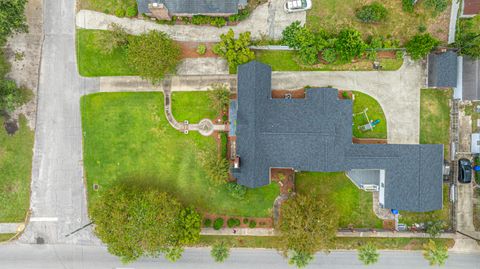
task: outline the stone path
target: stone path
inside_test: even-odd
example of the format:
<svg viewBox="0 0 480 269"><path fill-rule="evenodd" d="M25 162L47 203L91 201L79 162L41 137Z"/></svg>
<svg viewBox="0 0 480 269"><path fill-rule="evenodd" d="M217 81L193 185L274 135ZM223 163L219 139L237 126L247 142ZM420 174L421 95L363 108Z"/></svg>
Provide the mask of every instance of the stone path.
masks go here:
<svg viewBox="0 0 480 269"><path fill-rule="evenodd" d="M389 209L383 208L380 207L379 202L379 192L374 192L372 193L373 199L373 211L377 217L383 220L394 220L395 218L394 216Z"/></svg>
<svg viewBox="0 0 480 269"><path fill-rule="evenodd" d="M259 39L265 36L275 39L280 39L283 30L294 21L299 21L304 24L306 20L306 12L288 13L284 12L283 7L284 0L270 0L269 3L264 4L257 7L248 18L237 25L219 28L211 26L181 25L170 25L160 24L148 20L121 18L115 16L88 10L80 10L77 15L76 20L76 25L81 28L106 30L111 23L119 24L133 34L139 34L153 30L157 30L165 32L171 36L174 40L184 41L214 42L219 41L220 34L226 33L229 29L233 29L237 33L249 31L252 33L252 38Z"/></svg>

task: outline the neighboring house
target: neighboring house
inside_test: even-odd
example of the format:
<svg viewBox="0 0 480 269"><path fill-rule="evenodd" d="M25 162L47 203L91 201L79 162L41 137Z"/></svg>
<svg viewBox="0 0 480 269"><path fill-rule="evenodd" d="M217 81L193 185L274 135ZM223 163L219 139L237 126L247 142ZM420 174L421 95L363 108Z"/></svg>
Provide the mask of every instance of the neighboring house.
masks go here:
<svg viewBox="0 0 480 269"><path fill-rule="evenodd" d="M456 52L450 50L443 52L436 52L428 54L428 88L453 88L457 87L458 69L458 56Z"/></svg>
<svg viewBox="0 0 480 269"><path fill-rule="evenodd" d="M318 88L308 89L304 99L273 99L271 93L271 68L267 65L254 61L238 67L238 93L235 130L230 139L236 142L233 151L236 158L232 172L238 183L251 188L260 187L270 183L271 168L291 168L297 171L308 171L323 172L346 171L348 175L357 186L375 186L379 193L379 205L386 208L422 212L442 209L443 145L356 144L352 144L352 101L338 99L338 90L331 88Z"/></svg>
<svg viewBox="0 0 480 269"><path fill-rule="evenodd" d="M480 59L473 59L467 56L463 56L463 63L462 67L463 71L462 78L462 89L463 87L462 99L465 100L475 101L480 100Z"/></svg>
<svg viewBox="0 0 480 269"><path fill-rule="evenodd" d="M461 17L472 17L480 13L480 0L463 0L462 9L462 13Z"/></svg>
<svg viewBox="0 0 480 269"><path fill-rule="evenodd" d="M245 8L247 4L247 0L137 0L137 5L139 14L142 14L162 20L170 20L172 16L185 17L191 17L195 15L201 15L225 17L236 14L238 13L239 9Z"/></svg>

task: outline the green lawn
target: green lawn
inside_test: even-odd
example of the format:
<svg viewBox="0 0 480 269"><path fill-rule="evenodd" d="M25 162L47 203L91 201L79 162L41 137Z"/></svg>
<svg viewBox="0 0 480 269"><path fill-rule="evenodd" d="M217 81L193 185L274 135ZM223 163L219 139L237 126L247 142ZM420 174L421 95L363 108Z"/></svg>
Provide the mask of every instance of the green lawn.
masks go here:
<svg viewBox="0 0 480 269"><path fill-rule="evenodd" d="M137 180L152 180L185 204L194 206L202 212L254 217L270 216L274 200L280 191L278 185L272 184L261 188L248 190L244 200L237 200L229 196L226 188L211 186L199 161L199 157L203 151L214 154L216 147L213 137L204 137L196 132L191 132L187 135L174 130L165 119L163 108L163 94L158 92L147 93L102 93L85 96L81 99L85 171L87 179L88 197L90 204L94 202L102 188L107 188L113 181L131 177ZM191 109L190 102L185 102L185 98L179 96L186 93L176 93L177 97L174 106L179 115L187 115ZM216 111L201 109L197 116L203 118L215 115ZM100 185L100 189L97 193L91 186L95 183ZM205 108L212 108L211 103L205 102Z"/></svg>
<svg viewBox="0 0 480 269"><path fill-rule="evenodd" d="M125 9L133 5L136 9L136 0L80 0L76 3L78 3L80 9L87 9L105 13L110 14L114 14L117 9Z"/></svg>
<svg viewBox="0 0 480 269"><path fill-rule="evenodd" d="M114 50L112 54L103 54L96 43L96 39L106 31L98 30L77 29L76 42L78 67L80 75L88 77L105 76L120 76L139 75L136 71L128 65L126 57L126 50L123 48L118 48Z"/></svg>
<svg viewBox="0 0 480 269"><path fill-rule="evenodd" d="M293 51L279 51L255 50L256 60L271 66L273 71L347 71L345 70L354 71L360 71L373 70L372 61L364 59L355 63L343 64L331 64L327 65L323 64L319 64L314 66L305 66L298 63L301 63L297 59L297 52ZM403 64L403 59L379 59L384 71L398 70Z"/></svg>
<svg viewBox="0 0 480 269"><path fill-rule="evenodd" d="M414 35L419 32L419 26L424 25L428 32L445 42L447 41L448 33L449 13L449 9L445 10L443 13L436 17L432 16L432 12L424 8L423 1L419 1L415 8L415 13L406 13L402 11L402 4L400 0L386 0L378 1L386 7L389 13L387 20L383 22L372 24L363 23L358 20L355 15L356 10L365 4L367 1L357 0L312 0L312 9L307 12L307 20L306 25L313 30L325 29L329 31L336 32L343 27L353 27L361 31L365 37L372 35L392 36L404 42Z"/></svg>
<svg viewBox="0 0 480 269"><path fill-rule="evenodd" d="M431 221L443 220L447 223L449 227L451 226L450 215L449 188L448 184L443 184L443 208L440 210L422 213L414 212L400 211L400 222L408 225L412 225L414 223L425 223Z"/></svg>
<svg viewBox="0 0 480 269"><path fill-rule="evenodd" d="M353 136L359 138L374 138L387 139L387 124L386 120L385 115L382 108L378 102L372 97L366 94L357 91L353 91L355 98L353 105L353 113L357 115L353 116ZM357 114L365 110L367 107L368 109L367 114L369 119L372 121L379 119L381 122L372 129L374 130L362 132L358 127L362 125L369 123L364 115L365 114Z"/></svg>
<svg viewBox="0 0 480 269"><path fill-rule="evenodd" d="M452 97L452 90L422 89L421 92L420 121L420 144L444 144L445 156L449 156L450 138L450 110L449 101Z"/></svg>
<svg viewBox="0 0 480 269"><path fill-rule="evenodd" d="M15 234L0 234L0 242L4 242L9 240L15 236Z"/></svg>
<svg viewBox="0 0 480 269"><path fill-rule="evenodd" d="M361 246L370 243L374 245L379 249L419 250L423 249L423 244L428 242L429 238L369 238L347 237L337 237L335 243L334 249L356 249ZM230 246L238 248L277 248L280 246L278 237L264 236L225 236L201 235L199 243L194 246L207 247L218 241L226 241ZM437 242L450 248L453 247L454 241L451 239L433 239Z"/></svg>
<svg viewBox="0 0 480 269"><path fill-rule="evenodd" d="M198 123L201 119L207 118L213 120L218 116L218 113L212 109L209 105L211 102L208 96L205 92L172 92L172 112L176 120L180 122L187 120L191 123Z"/></svg>
<svg viewBox="0 0 480 269"><path fill-rule="evenodd" d="M27 125L27 120L21 115L19 122L19 130L13 136L9 136L3 127L4 118L0 117L0 200L0 222L23 222L25 218L26 213L29 208L31 171L32 161L32 150L34 142L34 133Z"/></svg>
<svg viewBox="0 0 480 269"><path fill-rule="evenodd" d="M302 172L296 174L296 189L299 194L312 194L317 197L325 199L328 203L333 204L339 216L339 227L346 228L351 224L356 228L382 228L382 221L374 215L372 204L372 193L368 193L357 188L346 176L343 172L324 173L312 172Z"/></svg>

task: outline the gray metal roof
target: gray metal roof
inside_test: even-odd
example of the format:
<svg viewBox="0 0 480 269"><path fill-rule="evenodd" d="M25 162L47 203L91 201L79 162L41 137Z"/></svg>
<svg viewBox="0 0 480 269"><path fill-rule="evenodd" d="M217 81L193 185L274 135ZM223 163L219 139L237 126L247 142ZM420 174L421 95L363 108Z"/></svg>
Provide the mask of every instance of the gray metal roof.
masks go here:
<svg viewBox="0 0 480 269"><path fill-rule="evenodd" d="M469 57L463 57L463 75L462 80L463 88L463 92L462 96L463 100L480 100L480 59L473 59Z"/></svg>
<svg viewBox="0 0 480 269"><path fill-rule="evenodd" d="M442 179L443 145L370 145L352 144L352 100L338 100L336 89L328 88L308 89L305 99L271 99L271 67L255 61L238 67L238 97L236 142L237 154L240 158L240 168L233 171L238 183L250 187L257 187L269 184L269 172L271 167L291 167L297 170L323 172L346 171L353 169L385 169L385 207L413 211L429 211L442 208Z"/></svg>
<svg viewBox="0 0 480 269"><path fill-rule="evenodd" d="M137 0L137 5L139 13L149 13L148 4L151 3L163 3L168 9L171 14L178 14L182 13L191 14L207 14L218 13L220 14L225 13L234 14L238 13L238 8L239 0Z"/></svg>
<svg viewBox="0 0 480 269"><path fill-rule="evenodd" d="M458 68L457 61L457 53L453 51L449 51L442 53L433 53L429 54L428 59L428 87L447 87L451 88L457 86L457 72Z"/></svg>

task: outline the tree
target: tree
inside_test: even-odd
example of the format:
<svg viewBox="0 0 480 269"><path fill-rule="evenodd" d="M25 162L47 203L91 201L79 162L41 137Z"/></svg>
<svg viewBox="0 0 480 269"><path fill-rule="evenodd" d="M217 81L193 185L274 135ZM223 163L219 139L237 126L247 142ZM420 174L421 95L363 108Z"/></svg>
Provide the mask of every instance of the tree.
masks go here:
<svg viewBox="0 0 480 269"><path fill-rule="evenodd" d="M28 27L25 21L26 18L24 14L26 4L28 0L0 0L0 45L4 46L3 45L6 40L11 34L19 32L24 32L28 31Z"/></svg>
<svg viewBox="0 0 480 269"><path fill-rule="evenodd" d="M312 254L304 252L302 252L292 251L292 252L289 258L289 263L290 265L294 265L299 268L303 268L307 266L313 259L314 258Z"/></svg>
<svg viewBox="0 0 480 269"><path fill-rule="evenodd" d="M436 221L429 223L427 223L426 232L433 238L438 237L443 230L445 226L445 225L444 221L438 220L440 221Z"/></svg>
<svg viewBox="0 0 480 269"><path fill-rule="evenodd" d="M211 89L208 92L208 96L211 101L213 106L216 111L222 111L229 105L230 101L230 92L226 86L221 84L215 84L217 85L212 85Z"/></svg>
<svg viewBox="0 0 480 269"><path fill-rule="evenodd" d="M217 154L206 151L200 155L200 160L202 163L207 175L211 181L215 185L220 185L226 182L228 178L229 174L230 165L227 159L217 156Z"/></svg>
<svg viewBox="0 0 480 269"><path fill-rule="evenodd" d="M358 249L358 256L359 260L363 262L366 265L374 264L374 263L378 262L379 256L379 255L376 248L373 244L367 243L368 244L364 245Z"/></svg>
<svg viewBox="0 0 480 269"><path fill-rule="evenodd" d="M211 255L215 261L220 263L225 261L229 256L229 254L230 250L228 245L223 241L219 241L221 242L217 242L212 245L211 254Z"/></svg>
<svg viewBox="0 0 480 269"><path fill-rule="evenodd" d="M92 203L91 217L95 224L95 232L102 241L107 244L109 252L121 258L122 262L131 262L142 256L156 256L163 252L168 260L175 260L181 257L184 244L198 238L198 235L191 235L197 231L196 225L190 225L195 221L184 221L191 218L187 216L195 215L191 209L182 210L182 206L172 197L151 184L144 184L139 179L118 181L101 192L97 200Z"/></svg>
<svg viewBox="0 0 480 269"><path fill-rule="evenodd" d="M361 56L365 50L367 46L363 40L359 31L352 29L347 28L341 30L335 43L335 50L338 57L345 62L348 62L352 60L356 57Z"/></svg>
<svg viewBox="0 0 480 269"><path fill-rule="evenodd" d="M178 237L176 241L181 245L187 245L192 244L198 242L200 235L201 218L199 214L191 207L187 207L180 210L177 220L176 229L177 230L175 233Z"/></svg>
<svg viewBox="0 0 480 269"><path fill-rule="evenodd" d="M456 38L456 44L460 49L460 53L474 58L480 58L480 15L476 15L474 18L470 19L460 20L458 24L458 28Z"/></svg>
<svg viewBox="0 0 480 269"><path fill-rule="evenodd" d="M326 41L323 39L321 34L315 34L308 29L304 26L301 26L299 21L295 21L295 22L288 26L282 33L283 36L282 43L290 47L299 51L300 60L305 64L311 65L315 64L318 60L318 54L320 50L324 48Z"/></svg>
<svg viewBox="0 0 480 269"><path fill-rule="evenodd" d="M240 34L238 39L235 39L234 31L230 28L227 34L220 35L221 41L213 47L213 52L218 55L224 58L228 61L230 70L236 70L239 65L243 64L255 59L255 55L253 51L251 51L249 47L251 44L251 36L250 32L245 32Z"/></svg>
<svg viewBox="0 0 480 269"><path fill-rule="evenodd" d="M356 11L356 17L361 21L365 23L372 23L379 22L385 20L388 14L388 12L386 8L381 4L377 2L370 3L372 4L362 6L359 10Z"/></svg>
<svg viewBox="0 0 480 269"><path fill-rule="evenodd" d="M440 265L438 266L444 265L446 260L448 259L448 253L447 248L446 246L442 246L438 244L434 241L430 239L428 243L423 245L425 246L424 247L423 254L426 260L428 260L430 265Z"/></svg>
<svg viewBox="0 0 480 269"><path fill-rule="evenodd" d="M422 58L424 57L439 44L439 41L434 38L430 35L430 34L427 33L423 34L418 34L414 36L413 37L413 38L406 43L406 49L407 53L411 56L413 60L417 60Z"/></svg>
<svg viewBox="0 0 480 269"><path fill-rule="evenodd" d="M174 73L180 58L180 48L174 41L170 39L166 33L157 31L151 31L130 39L127 51L127 55L128 63L138 72L141 77L150 81L155 84L161 81L167 73Z"/></svg>
<svg viewBox="0 0 480 269"><path fill-rule="evenodd" d="M280 240L279 247L286 257L289 252L294 254L294 261L298 260L309 262L308 255L312 256L316 251L329 249L334 241L338 225L337 215L330 204L326 203L321 199L310 197L306 195L296 195L282 204L281 215L278 225L279 236Z"/></svg>
<svg viewBox="0 0 480 269"><path fill-rule="evenodd" d="M125 48L127 47L129 39L129 35L124 28L117 24L113 23L108 26L108 31L104 31L104 32L96 37L94 41L96 45L96 47L100 48L100 51L105 54L112 54L115 49L124 47Z"/></svg>

